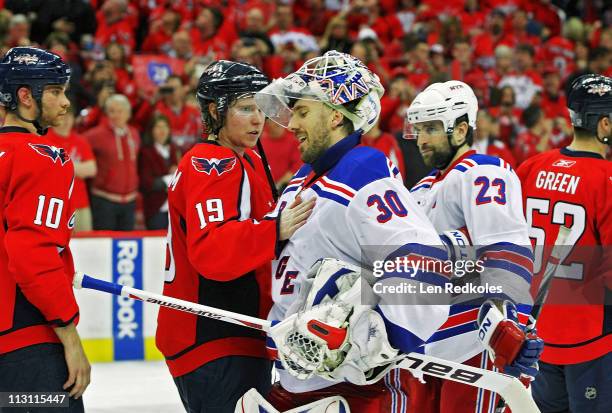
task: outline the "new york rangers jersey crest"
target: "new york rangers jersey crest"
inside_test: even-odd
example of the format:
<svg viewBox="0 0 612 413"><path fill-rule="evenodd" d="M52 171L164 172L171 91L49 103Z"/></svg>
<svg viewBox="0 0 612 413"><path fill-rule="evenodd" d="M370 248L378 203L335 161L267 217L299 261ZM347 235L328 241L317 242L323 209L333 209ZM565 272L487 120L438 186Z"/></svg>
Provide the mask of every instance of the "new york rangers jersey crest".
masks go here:
<svg viewBox="0 0 612 413"><path fill-rule="evenodd" d="M62 166L66 164L70 159L70 157L63 148L59 148L54 146L43 144L29 144L30 147L40 155L48 157L52 159L54 163L59 159Z"/></svg>
<svg viewBox="0 0 612 413"><path fill-rule="evenodd" d="M192 164L196 171L205 173L209 175L211 174L211 171L215 170L218 176L222 175L223 173L231 171L234 167L236 163L236 158L234 157L218 159L216 158L199 158L192 155Z"/></svg>

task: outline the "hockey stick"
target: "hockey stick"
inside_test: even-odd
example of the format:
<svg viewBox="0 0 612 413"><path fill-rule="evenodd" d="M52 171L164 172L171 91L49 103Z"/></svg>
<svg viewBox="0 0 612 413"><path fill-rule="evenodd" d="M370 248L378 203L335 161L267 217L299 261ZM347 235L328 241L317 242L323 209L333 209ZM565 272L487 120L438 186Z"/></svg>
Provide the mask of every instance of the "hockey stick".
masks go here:
<svg viewBox="0 0 612 413"><path fill-rule="evenodd" d="M469 366L458 363L416 353L410 353L395 367L415 372L419 372L495 392L501 395L515 412L526 413L540 413L528 391L517 378L492 371ZM273 328L274 322L240 314L149 292L94 278L81 273L76 273L73 282L74 287L78 289L83 288L92 289L155 304L169 308L248 327L266 332Z"/></svg>
<svg viewBox="0 0 612 413"><path fill-rule="evenodd" d="M230 323L236 324L266 332L271 328L271 322L266 320L261 319L191 302L138 289L94 278L82 273L76 272L73 281L74 288L79 289L84 288L96 290L130 298L189 313Z"/></svg>
<svg viewBox="0 0 612 413"><path fill-rule="evenodd" d="M560 265L562 253L565 246L565 242L571 230L563 225L559 227L559 231L547 263L538 292L534 301L527 325L527 331L534 330L536 323L548 294L550 285L554 275ZM507 401L500 399L495 410L496 413L504 413ZM530 383L529 378L528 381L522 381L527 388ZM515 410L510 406L513 411Z"/></svg>

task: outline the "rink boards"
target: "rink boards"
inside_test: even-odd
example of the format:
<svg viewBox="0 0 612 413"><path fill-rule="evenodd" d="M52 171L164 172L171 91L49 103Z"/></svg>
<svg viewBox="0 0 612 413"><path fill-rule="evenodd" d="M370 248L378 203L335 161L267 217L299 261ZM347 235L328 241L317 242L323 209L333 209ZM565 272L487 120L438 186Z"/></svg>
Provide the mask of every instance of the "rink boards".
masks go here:
<svg viewBox="0 0 612 413"><path fill-rule="evenodd" d="M158 307L129 299L91 290L74 290L80 309L80 321L78 327L87 354L91 362L99 362L123 360L163 360L162 354L157 350L154 340ZM165 256L165 237L159 233L136 232L132 233L106 233L97 233L92 237L74 237L70 244L77 270L101 279L120 283L149 291L161 293L163 287Z"/></svg>

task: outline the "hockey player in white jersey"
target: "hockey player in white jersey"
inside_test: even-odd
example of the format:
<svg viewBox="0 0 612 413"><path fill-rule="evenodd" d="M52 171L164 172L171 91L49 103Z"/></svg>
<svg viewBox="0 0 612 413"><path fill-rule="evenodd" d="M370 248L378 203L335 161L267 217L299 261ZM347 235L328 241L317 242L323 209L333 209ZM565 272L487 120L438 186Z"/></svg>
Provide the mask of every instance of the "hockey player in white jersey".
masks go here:
<svg viewBox="0 0 612 413"><path fill-rule="evenodd" d="M413 187L411 192L431 220L438 232L453 231L460 236L467 234L474 246L473 257L481 263L481 273L457 281L469 286L480 286L474 295L462 293L453 297L449 319L425 344L425 353L482 368L494 369L492 361L505 372L514 375L534 376L538 371L534 368L544 343L532 334L523 340L518 322L525 323L530 312L532 301L529 291L533 269L533 259L527 224L523 214L520 181L508 163L500 158L478 154L470 148L476 124L478 105L472 89L465 83L458 81L431 84L418 95L407 110L404 137L415 140L426 165L434 170ZM427 385L417 386L414 395L415 413L442 412L492 412L497 403L494 393L426 376ZM479 322L494 315L500 323L492 338L491 329L479 328Z"/></svg>
<svg viewBox="0 0 612 413"><path fill-rule="evenodd" d="M331 50L324 55L307 61L296 73L275 81L255 96L257 104L269 118L292 131L299 140L303 165L291 180L279 200L276 213L296 200L316 198L316 205L308 221L284 244L277 249L277 260L273 262L272 294L274 303L269 320L282 320L295 310L295 304L306 289L310 268L321 258L333 258L352 265L345 265L335 260L325 260L318 269L330 279L315 295L332 297L343 290L339 279L359 273L359 267L371 268L378 262L398 256L440 261L447 259L447 253L433 226L403 184L397 168L378 150L360 145L361 136L378 120L383 89L377 76L352 56ZM382 413L407 411L406 371L392 370L383 376L377 368L389 362L398 351L411 352L424 343L448 318L448 305L396 305L401 304L421 304L420 297L408 294L387 297L371 308L363 310L357 315L349 308L352 315L348 332L348 354L323 378L304 368L303 360L289 361L292 355L287 353L277 365L281 383L276 383L267 399L276 409L283 411L333 395L341 395L347 400L352 412ZM449 279L445 274L417 271L407 274L388 272L385 279L389 284L442 285ZM329 307L313 306L313 312L323 308L324 324L337 309L341 314L347 307L333 304ZM316 342L317 325L302 329ZM237 411L252 402L252 393L238 404ZM330 345L325 354L335 352ZM316 296L312 305L322 302ZM364 376L365 371L378 374ZM276 342L280 353L282 343Z"/></svg>

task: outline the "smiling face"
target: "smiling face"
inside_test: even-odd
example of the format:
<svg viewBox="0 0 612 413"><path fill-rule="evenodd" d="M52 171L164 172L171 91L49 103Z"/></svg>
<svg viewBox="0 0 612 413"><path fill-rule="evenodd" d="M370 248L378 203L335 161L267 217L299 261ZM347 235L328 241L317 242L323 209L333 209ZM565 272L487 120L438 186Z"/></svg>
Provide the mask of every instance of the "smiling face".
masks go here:
<svg viewBox="0 0 612 413"><path fill-rule="evenodd" d="M220 144L230 148L241 154L243 153L246 148L251 148L255 146L263 130L265 118L263 113L257 106L253 97L238 99L228 108L224 125L219 131L218 138Z"/></svg>
<svg viewBox="0 0 612 413"><path fill-rule="evenodd" d="M42 99L42 106L41 125L48 127L56 127L60 125L70 106L70 102L66 96L66 85L49 85L44 88Z"/></svg>
<svg viewBox="0 0 612 413"><path fill-rule="evenodd" d="M318 159L332 144L331 131L331 122L334 110L320 102L302 99L297 101L293 107L291 119L288 125L288 129L292 131L300 142L299 147L302 161L306 163L312 163Z"/></svg>

